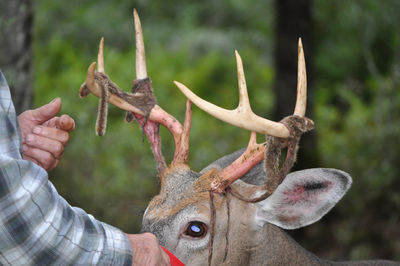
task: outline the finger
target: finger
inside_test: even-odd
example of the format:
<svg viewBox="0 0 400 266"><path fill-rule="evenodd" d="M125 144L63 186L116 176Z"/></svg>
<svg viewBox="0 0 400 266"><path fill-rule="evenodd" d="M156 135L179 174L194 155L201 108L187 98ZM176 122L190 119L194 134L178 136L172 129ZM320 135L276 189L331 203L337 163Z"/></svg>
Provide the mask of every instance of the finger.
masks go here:
<svg viewBox="0 0 400 266"><path fill-rule="evenodd" d="M52 170L55 168L56 168L60 160L58 159L56 159L53 164L53 165L49 167L50 168L46 170L48 171Z"/></svg>
<svg viewBox="0 0 400 266"><path fill-rule="evenodd" d="M68 115L62 115L58 121L59 121L59 126L58 128L62 129L69 132L73 131L75 128L75 122L73 118L72 118Z"/></svg>
<svg viewBox="0 0 400 266"><path fill-rule="evenodd" d="M28 144L28 147L24 153L24 156L31 158L37 161L37 164L46 170L51 170L54 165L56 160L51 153L32 147L31 148Z"/></svg>
<svg viewBox="0 0 400 266"><path fill-rule="evenodd" d="M33 129L33 133L34 133L39 136L41 136L55 140L61 142L65 146L69 139L69 133L61 129L51 127L37 126Z"/></svg>
<svg viewBox="0 0 400 266"><path fill-rule="evenodd" d="M56 98L48 104L45 105L33 110L31 114L33 119L37 121L40 125L41 124L52 118L57 115L60 110L62 105L61 100L60 98Z"/></svg>
<svg viewBox="0 0 400 266"><path fill-rule="evenodd" d="M54 117L52 118L44 123L43 122L42 126L51 127L58 128L58 120L61 118L57 117Z"/></svg>
<svg viewBox="0 0 400 266"><path fill-rule="evenodd" d="M29 134L25 139L25 143L30 147L45 151L51 153L52 156L56 159L62 158L61 157L64 148L63 144L59 141L45 137L33 134ZM34 157L34 158L38 160L39 159Z"/></svg>
<svg viewBox="0 0 400 266"><path fill-rule="evenodd" d="M171 265L170 258L166 252L160 248L161 249L162 259L163 260L162 263L164 265Z"/></svg>
<svg viewBox="0 0 400 266"><path fill-rule="evenodd" d="M55 117L49 120L42 124L44 126L57 128L62 129L69 132L74 130L75 128L75 122L73 118L72 118L68 115L63 115L60 117Z"/></svg>
<svg viewBox="0 0 400 266"><path fill-rule="evenodd" d="M39 162L35 159L31 157L26 155L24 152L29 149L26 145L23 145L23 151L24 149L23 155L23 159L26 160L30 161L38 165L39 165Z"/></svg>
<svg viewBox="0 0 400 266"><path fill-rule="evenodd" d="M38 165L43 168L43 167L38 161L33 158L30 157L26 155L23 155L23 159L26 160L30 161ZM59 161L59 160L56 159L53 164L53 165L48 168L50 169L45 169L48 171L53 170L58 165Z"/></svg>

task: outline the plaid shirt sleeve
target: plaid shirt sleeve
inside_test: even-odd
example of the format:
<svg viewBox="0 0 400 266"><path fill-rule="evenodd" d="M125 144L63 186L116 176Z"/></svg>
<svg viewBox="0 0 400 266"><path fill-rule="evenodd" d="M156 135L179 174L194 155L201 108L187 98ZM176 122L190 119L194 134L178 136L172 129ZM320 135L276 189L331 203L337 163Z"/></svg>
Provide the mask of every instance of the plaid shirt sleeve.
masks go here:
<svg viewBox="0 0 400 266"><path fill-rule="evenodd" d="M132 265L132 253L129 241L123 232L109 225L98 221L92 216L86 213L82 209L71 207L57 192L53 185L49 182L47 172L37 165L21 158L21 137L16 115L6 80L0 70L0 265Z"/></svg>

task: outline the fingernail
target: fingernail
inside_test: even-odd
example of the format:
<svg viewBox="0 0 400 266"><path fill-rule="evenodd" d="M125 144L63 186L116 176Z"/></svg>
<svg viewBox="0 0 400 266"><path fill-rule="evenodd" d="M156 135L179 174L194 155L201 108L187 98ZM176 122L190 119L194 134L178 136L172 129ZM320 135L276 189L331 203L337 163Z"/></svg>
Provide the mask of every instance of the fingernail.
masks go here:
<svg viewBox="0 0 400 266"><path fill-rule="evenodd" d="M26 138L26 140L29 144L29 142L33 142L35 138L33 135L28 135Z"/></svg>
<svg viewBox="0 0 400 266"><path fill-rule="evenodd" d="M33 129L33 133L38 134L40 134L42 131L41 127L36 127Z"/></svg>
<svg viewBox="0 0 400 266"><path fill-rule="evenodd" d="M24 145L23 146L22 148L25 153L29 148L27 147L29 146Z"/></svg>

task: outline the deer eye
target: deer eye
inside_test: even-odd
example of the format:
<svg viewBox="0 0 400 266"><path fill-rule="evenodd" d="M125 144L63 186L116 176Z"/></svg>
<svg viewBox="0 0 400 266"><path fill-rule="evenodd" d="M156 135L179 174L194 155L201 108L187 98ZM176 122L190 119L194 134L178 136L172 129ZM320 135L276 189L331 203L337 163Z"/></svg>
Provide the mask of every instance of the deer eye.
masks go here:
<svg viewBox="0 0 400 266"><path fill-rule="evenodd" d="M206 235L208 230L207 226L203 222L197 221L191 221L193 222L189 222L185 231L184 230L184 235L185 235L196 238L202 238Z"/></svg>

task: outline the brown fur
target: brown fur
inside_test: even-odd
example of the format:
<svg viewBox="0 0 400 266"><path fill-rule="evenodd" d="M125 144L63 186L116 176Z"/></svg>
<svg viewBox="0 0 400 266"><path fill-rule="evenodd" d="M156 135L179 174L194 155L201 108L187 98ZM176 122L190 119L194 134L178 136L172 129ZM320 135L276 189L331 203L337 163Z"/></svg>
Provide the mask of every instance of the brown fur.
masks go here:
<svg viewBox="0 0 400 266"><path fill-rule="evenodd" d="M173 216L178 212L187 206L203 200L208 198L208 190L201 193L194 193L193 189L189 186L183 186L181 187L180 200L175 202L173 200L175 195L170 193L174 193L171 188L174 188L175 178L185 178L185 173L190 171L189 167L184 164L175 164L166 169L162 174L161 181L161 189L160 194L153 198L149 205L149 210L153 210L147 214L150 219L156 219L158 220ZM168 195L170 197L165 197Z"/></svg>
<svg viewBox="0 0 400 266"><path fill-rule="evenodd" d="M170 183L175 183L175 180L171 180L171 177L176 179L176 176L182 176L183 179L186 172L190 172L190 168L185 164L173 164L163 172L161 180L161 189L160 194L154 197L150 203L148 209L152 210L146 214L149 219L155 219L159 220L174 216L177 213L188 206L200 202L208 202L210 197L209 194L210 188L210 184L218 171L214 170L211 170L195 179L191 184L184 188L186 190L181 193L178 201L172 201L175 186ZM215 206L218 212L222 208L223 202L219 194L215 199ZM196 206L201 210L209 206Z"/></svg>
<svg viewBox="0 0 400 266"><path fill-rule="evenodd" d="M108 79L104 78L98 83L100 83L101 93L99 101L97 118L96 123L96 134L99 136L103 136L105 133L107 125L108 107L109 90L108 89Z"/></svg>
<svg viewBox="0 0 400 266"><path fill-rule="evenodd" d="M207 257L211 259L211 265L248 265L252 266L259 265L333 265L337 263L320 259L300 246L282 230L273 224L266 223L261 227L254 223L254 218L258 209L257 204L248 203L233 197L229 193L222 195L214 194L215 218L214 221L211 213L209 187L219 170L208 170L202 175L192 172L187 165L181 164L171 165L164 173L161 191L151 202L144 218L144 230L155 233L163 244L173 252L178 252L175 248L176 242L168 247L169 239L177 236L168 234L170 229L162 230L172 225L185 225L183 224L174 224L174 216L179 218L178 212L185 216L190 214L192 208L203 217L207 217L206 222L209 226L210 240L211 242L211 227L215 220L215 225L212 248L210 242L203 248L196 250L185 250L181 248L179 253L175 253L188 265L207 265ZM365 261L361 265L399 265L394 262L382 261ZM253 190L255 186L235 182L236 187L240 192ZM352 262L343 262L339 265L348 265ZM227 209L228 199L230 200L230 210ZM355 266L359 262L353 262Z"/></svg>
<svg viewBox="0 0 400 266"><path fill-rule="evenodd" d="M307 118L294 115L283 118L281 122L287 127L290 133L290 136L287 141L287 156L280 170L279 169L282 145L282 141L278 137L266 136L266 146L264 160L265 174L267 172L266 189L269 194L272 194L290 171L297 159L297 153L299 146L298 146L301 136L306 132L312 130L314 125L313 121Z"/></svg>
<svg viewBox="0 0 400 266"><path fill-rule="evenodd" d="M79 90L79 94L80 98L84 98L88 96L91 92L88 88L86 84L86 82L84 82L81 86Z"/></svg>

